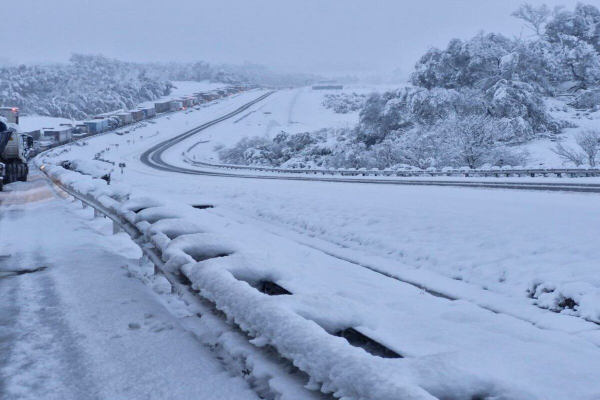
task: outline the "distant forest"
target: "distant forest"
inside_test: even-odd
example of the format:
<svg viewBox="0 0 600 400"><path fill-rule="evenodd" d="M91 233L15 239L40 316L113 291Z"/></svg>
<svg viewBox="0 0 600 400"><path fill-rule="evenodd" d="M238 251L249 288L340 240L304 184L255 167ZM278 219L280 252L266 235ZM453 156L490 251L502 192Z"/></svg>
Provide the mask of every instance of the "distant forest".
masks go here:
<svg viewBox="0 0 600 400"><path fill-rule="evenodd" d="M289 85L302 84L308 79L314 79L312 75L275 73L267 68L256 64L232 65L212 65L204 62L192 63L131 63L112 59L99 55L74 54L67 63L44 65L24 65L0 67L0 106L16 106L26 113L38 115L79 119L84 119L97 114L124 108L132 108L141 102L153 100L169 94L173 87L171 80L181 80L198 81L206 80L231 84Z"/></svg>

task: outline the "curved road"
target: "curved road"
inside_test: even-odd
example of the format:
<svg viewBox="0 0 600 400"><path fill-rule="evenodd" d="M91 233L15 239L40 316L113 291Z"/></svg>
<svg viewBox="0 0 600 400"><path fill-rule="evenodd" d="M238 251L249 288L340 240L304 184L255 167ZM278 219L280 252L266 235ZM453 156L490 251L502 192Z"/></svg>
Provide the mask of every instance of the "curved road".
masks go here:
<svg viewBox="0 0 600 400"><path fill-rule="evenodd" d="M144 152L139 159L144 164L155 169L172 172L196 175L254 179L298 180L305 181L319 181L345 183L359 183L405 185L442 186L479 188L512 189L596 193L600 193L600 184L586 183L559 183L523 182L466 181L421 180L413 179L363 179L336 177L284 176L243 174L238 174L226 172L199 170L171 165L162 158L163 153L172 147L202 131L243 112L275 92L269 92L246 104L234 111L183 133L156 145Z"/></svg>

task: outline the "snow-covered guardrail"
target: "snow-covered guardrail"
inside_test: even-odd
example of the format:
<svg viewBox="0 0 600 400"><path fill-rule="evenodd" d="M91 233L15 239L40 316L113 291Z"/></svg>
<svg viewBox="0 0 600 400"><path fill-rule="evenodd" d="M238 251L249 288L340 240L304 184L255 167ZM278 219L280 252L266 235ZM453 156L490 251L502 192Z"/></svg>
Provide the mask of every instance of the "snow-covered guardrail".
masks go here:
<svg viewBox="0 0 600 400"><path fill-rule="evenodd" d="M452 169L448 168L423 170L417 169L369 169L363 168L359 169L345 168L336 169L294 168L283 168L260 166L248 166L225 164L211 163L193 160L188 154L184 152L184 161L195 166L213 168L273 173L343 176L363 176L386 177L560 177L600 177L600 169L578 168L521 169L506 167L493 167L489 169L472 169L468 168Z"/></svg>
<svg viewBox="0 0 600 400"><path fill-rule="evenodd" d="M187 214L199 211L190 206L173 209L151 199L131 198L129 193L121 187L107 186L105 181L93 178L55 166L43 165L42 169L56 184L75 197L109 218L138 243L144 252L169 279L177 280L179 275L185 276L200 295L211 302L250 336L253 344L259 347L271 345L284 357L292 361L295 366L309 375L311 389L331 393L335 396L350 399L434 399L432 395L418 385L411 383L404 364L391 365L387 359L372 356L361 349L353 347L344 339L331 335L317 324L278 304L245 281L236 279L223 265L227 256L238 262L245 256L238 253L236 244L210 233L203 227L196 226L185 218Z"/></svg>
<svg viewBox="0 0 600 400"><path fill-rule="evenodd" d="M392 359L375 356L360 348L352 346L346 339L331 334L317 323L300 315L280 301L257 288L257 283L272 280L256 265L248 266L250 254L239 244L212 232L210 228L192 223L193 213L203 212L189 205L168 206L153 199L134 197L126 188L116 185L108 186L105 181L52 165L41 165L42 171L67 192L109 218L132 238L156 267L174 285L181 284L183 276L197 294L212 304L249 336L250 342L257 347L271 346L282 357L292 362L294 366L308 375L307 388L347 400L372 399L384 400L401 399L433 399L442 395L448 399L484 398L498 396L508 398L528 398L520 392L460 372L460 368L449 370L447 365L424 365L419 359L403 358Z"/></svg>

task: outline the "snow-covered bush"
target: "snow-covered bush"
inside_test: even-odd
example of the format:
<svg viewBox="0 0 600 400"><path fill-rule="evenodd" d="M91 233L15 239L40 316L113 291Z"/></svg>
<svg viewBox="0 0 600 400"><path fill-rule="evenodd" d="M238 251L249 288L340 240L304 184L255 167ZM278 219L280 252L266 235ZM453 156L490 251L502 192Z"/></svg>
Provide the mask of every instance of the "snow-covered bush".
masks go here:
<svg viewBox="0 0 600 400"><path fill-rule="evenodd" d="M361 110L363 108L365 100L367 96L364 94L350 93L343 93L339 94L326 94L323 103L324 108L332 109L335 113L344 114L350 113Z"/></svg>
<svg viewBox="0 0 600 400"><path fill-rule="evenodd" d="M600 131L596 130L588 130L578 134L575 139L578 149L563 145L562 143L558 143L556 147L552 151L560 157L563 161L571 163L576 166L580 166L586 163L592 168L596 168L600 152Z"/></svg>
<svg viewBox="0 0 600 400"><path fill-rule="evenodd" d="M524 161L519 155L501 144L505 138L511 135L511 125L502 120L495 119L489 116L454 117L447 121L438 125L435 129L439 136L438 150L445 154L444 165L467 166L471 168L478 168L485 164L507 164L518 165Z"/></svg>
<svg viewBox="0 0 600 400"><path fill-rule="evenodd" d="M275 157L271 149L272 145L271 141L266 138L258 137L251 137L253 138L243 137L237 144L230 148L223 147L218 150L219 156L222 161L229 164L246 165L273 165L272 161Z"/></svg>
<svg viewBox="0 0 600 400"><path fill-rule="evenodd" d="M535 92L532 86L521 82L501 80L484 92L469 88L460 90L440 88L429 89L410 87L391 92L373 95L368 98L361 113L360 129L365 143L369 146L381 142L388 137L421 126L431 127L453 117L487 116L500 120L513 128L505 131L505 137L498 139L506 143L519 143L529 140L537 133L550 131L555 132L560 131L560 123L556 122L546 111L541 96Z"/></svg>
<svg viewBox="0 0 600 400"><path fill-rule="evenodd" d="M284 166L288 168L302 168L309 166L320 165L319 160L332 152L329 148L319 145L326 142L328 133L327 129L312 133L300 133L291 135L283 131L271 140L261 137L243 138L235 145L230 148L220 146L216 147L221 161L231 164L266 166Z"/></svg>
<svg viewBox="0 0 600 400"><path fill-rule="evenodd" d="M583 109L592 109L600 107L600 90L596 89L597 90L588 90L584 91L578 95L573 104L576 108Z"/></svg>
<svg viewBox="0 0 600 400"><path fill-rule="evenodd" d="M230 148L224 148L219 151L221 161L232 164L277 166L288 168L320 167L325 168L376 168L381 169L400 166L410 166L422 169L447 166L456 167L467 166L475 168L487 163L494 165L518 165L526 162L526 154L517 152L506 146L504 142L512 128L509 122L487 116L473 115L474 116L450 117L432 125L418 125L406 131L396 131L377 143L368 146L359 127L322 130L316 132L291 135L284 132L272 140L261 138L245 138Z"/></svg>
<svg viewBox="0 0 600 400"><path fill-rule="evenodd" d="M560 133L561 124L553 119L547 112L541 96L535 92L533 86L526 83L502 79L486 91L485 95L487 102L486 112L490 116L507 121L512 126L511 130L506 132L506 136L503 141L510 142L524 142L533 138L535 133L542 132Z"/></svg>

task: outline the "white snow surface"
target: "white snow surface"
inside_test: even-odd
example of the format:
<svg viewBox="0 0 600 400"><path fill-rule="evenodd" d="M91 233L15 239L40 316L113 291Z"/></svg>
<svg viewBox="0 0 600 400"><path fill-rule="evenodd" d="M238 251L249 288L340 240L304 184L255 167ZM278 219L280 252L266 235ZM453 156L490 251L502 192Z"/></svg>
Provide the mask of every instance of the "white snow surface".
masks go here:
<svg viewBox="0 0 600 400"><path fill-rule="evenodd" d="M364 86L348 86L342 91L315 91L310 88L305 88L282 90L277 92L242 114L224 122L205 132L185 141L176 149L193 147L188 153L190 157L200 161L219 162L218 156L214 150L216 145L232 146L244 137L260 136L271 139L283 131L291 134L316 131L322 128L352 126L359 121L358 111L346 114L337 114L333 110L325 108L322 103L326 95L332 93L369 93L383 88Z"/></svg>
<svg viewBox="0 0 600 400"><path fill-rule="evenodd" d="M129 270L134 270L139 264L140 251L123 232L111 237L111 226L104 218L93 219L90 209L84 210L76 203L68 203L57 197L46 181L34 175L32 182L10 184L0 206L0 272L0 304L0 399L17 399L259 399L241 377L233 377L225 371L211 351L189 333L167 307L167 301L175 300L165 295L159 296L132 276ZM46 267L43 271L15 276L6 272L24 268Z"/></svg>
<svg viewBox="0 0 600 400"><path fill-rule="evenodd" d="M171 267L181 268L200 289L243 324L267 334L258 343L271 343L295 355L297 343L288 343L289 326L312 335L331 350L344 343L333 337L323 338L323 331L350 325L409 358L376 362L377 370L402 371L399 382L417 386L436 396L484 393L513 398L597 399L600 389L594 372L598 370L600 337L598 326L570 315L598 320L599 250L595 238L598 227L597 195L585 194L384 185L280 181L181 175L151 169L135 161L144 149L223 114L260 95L254 91L189 114L156 121L161 133L139 131L145 141L126 145L127 136L108 135L87 141L91 144L72 150L78 158L90 156L113 142L121 145L106 156L129 164L124 175L117 175L113 181L125 183L136 196L145 196L171 206L176 201L191 204L214 204L216 208L161 214L185 219L219 236L225 245L235 243L233 255L196 263L180 254ZM552 287L556 296L571 296L580 305L557 314L535 307L528 291ZM246 284L269 278L295 293L291 298L266 298ZM373 272L373 269L462 300L452 301L427 294L424 290ZM325 373L333 361L315 356L302 365ZM265 317L274 313L292 324L278 327ZM346 346L349 358L360 360L368 355ZM351 384L345 379L361 371L349 371L347 375L335 375L338 384ZM540 295L539 306L550 307L552 301ZM171 240L163 233L160 246L167 249ZM237 301L230 291L236 291L249 302ZM298 321L315 321L315 330ZM170 162L180 158L180 154L167 155ZM222 130L220 136L240 133ZM211 135L212 128L199 136Z"/></svg>

